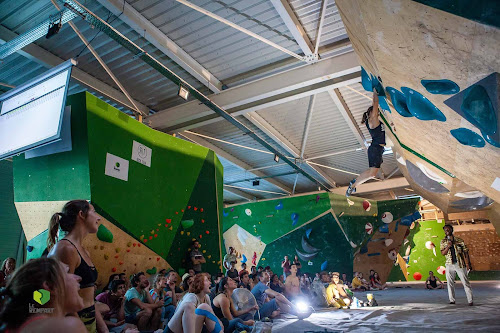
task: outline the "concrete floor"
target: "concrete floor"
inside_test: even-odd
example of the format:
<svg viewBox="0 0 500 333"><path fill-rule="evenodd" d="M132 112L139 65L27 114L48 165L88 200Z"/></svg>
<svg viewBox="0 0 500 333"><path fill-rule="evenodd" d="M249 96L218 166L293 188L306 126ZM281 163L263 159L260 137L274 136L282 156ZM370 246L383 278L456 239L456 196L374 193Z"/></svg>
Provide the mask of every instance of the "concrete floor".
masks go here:
<svg viewBox="0 0 500 333"><path fill-rule="evenodd" d="M469 307L461 282L456 283L456 305L449 305L447 289L437 290L424 290L423 283L413 284L398 283L390 285L388 290L372 292L379 305L378 307L367 307L360 309L334 310L328 309L318 309L308 318L304 320L298 320L294 317L286 315L274 321L272 332L280 333L305 332L311 333L352 332L477 332L481 331L500 332L500 281L480 281L472 283L474 298L474 307ZM355 296L362 300L366 301L366 293L356 293ZM403 287L408 285L412 288L396 288L396 286Z"/></svg>

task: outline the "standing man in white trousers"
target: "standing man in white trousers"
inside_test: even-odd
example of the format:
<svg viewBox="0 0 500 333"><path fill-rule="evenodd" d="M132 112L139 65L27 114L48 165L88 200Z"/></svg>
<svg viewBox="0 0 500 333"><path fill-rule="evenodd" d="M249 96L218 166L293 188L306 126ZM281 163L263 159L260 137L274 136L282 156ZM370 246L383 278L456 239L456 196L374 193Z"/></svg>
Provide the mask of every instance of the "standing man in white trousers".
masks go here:
<svg viewBox="0 0 500 333"><path fill-rule="evenodd" d="M473 298L471 286L468 277L468 273L472 268L470 263L470 259L467 247L462 239L453 236L453 225L446 225L443 227L446 237L441 241L440 246L441 252L446 258L446 275L449 298L450 304L455 304L455 276L458 275L463 284L469 305L469 306L473 306Z"/></svg>

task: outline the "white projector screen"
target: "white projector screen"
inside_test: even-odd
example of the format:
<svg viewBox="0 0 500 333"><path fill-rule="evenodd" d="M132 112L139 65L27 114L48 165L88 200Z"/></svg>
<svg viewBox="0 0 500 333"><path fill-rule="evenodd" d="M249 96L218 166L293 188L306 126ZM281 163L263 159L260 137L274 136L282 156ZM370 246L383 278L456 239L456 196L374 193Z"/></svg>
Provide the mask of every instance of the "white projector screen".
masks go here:
<svg viewBox="0 0 500 333"><path fill-rule="evenodd" d="M60 139L61 126L69 80L71 75L72 61L68 61L54 68L31 81L0 96L1 105L0 114L0 160L55 141Z"/></svg>

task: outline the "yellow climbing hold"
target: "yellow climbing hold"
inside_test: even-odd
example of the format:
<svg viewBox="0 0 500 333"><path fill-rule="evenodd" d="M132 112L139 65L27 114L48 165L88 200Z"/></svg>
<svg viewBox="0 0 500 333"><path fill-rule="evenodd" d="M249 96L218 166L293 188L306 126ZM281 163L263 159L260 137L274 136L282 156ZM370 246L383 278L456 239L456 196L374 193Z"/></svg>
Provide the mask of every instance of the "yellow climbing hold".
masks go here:
<svg viewBox="0 0 500 333"><path fill-rule="evenodd" d="M107 260L109 259L109 256L106 254L104 254L104 259Z"/></svg>
<svg viewBox="0 0 500 333"><path fill-rule="evenodd" d="M260 259L265 261L266 259L267 258L262 258Z"/></svg>
<svg viewBox="0 0 500 333"><path fill-rule="evenodd" d="M215 261L213 261L211 262L215 264Z"/></svg>
<svg viewBox="0 0 500 333"><path fill-rule="evenodd" d="M127 247L131 247L132 246L132 242L129 241L127 244Z"/></svg>
<svg viewBox="0 0 500 333"><path fill-rule="evenodd" d="M201 251L204 253L206 253L206 250Z"/></svg>
<svg viewBox="0 0 500 333"><path fill-rule="evenodd" d="M160 224L157 225L160 226L161 226L161 222Z"/></svg>
<svg viewBox="0 0 500 333"><path fill-rule="evenodd" d="M187 234L188 237L190 234L190 232L185 233Z"/></svg>
<svg viewBox="0 0 500 333"><path fill-rule="evenodd" d="M141 241L144 237L144 235L141 235L140 238Z"/></svg>
<svg viewBox="0 0 500 333"><path fill-rule="evenodd" d="M173 230L173 227L171 226L170 225L169 230Z"/></svg>
<svg viewBox="0 0 500 333"><path fill-rule="evenodd" d="M115 251L117 253L121 252L120 251L120 248L116 248Z"/></svg>
<svg viewBox="0 0 500 333"><path fill-rule="evenodd" d="M152 229L151 234L154 234L156 232L153 230Z"/></svg>
<svg viewBox="0 0 500 333"><path fill-rule="evenodd" d="M208 255L209 260L211 257L211 255Z"/></svg>
<svg viewBox="0 0 500 333"><path fill-rule="evenodd" d="M184 233L184 231L181 231L181 235L185 234Z"/></svg>

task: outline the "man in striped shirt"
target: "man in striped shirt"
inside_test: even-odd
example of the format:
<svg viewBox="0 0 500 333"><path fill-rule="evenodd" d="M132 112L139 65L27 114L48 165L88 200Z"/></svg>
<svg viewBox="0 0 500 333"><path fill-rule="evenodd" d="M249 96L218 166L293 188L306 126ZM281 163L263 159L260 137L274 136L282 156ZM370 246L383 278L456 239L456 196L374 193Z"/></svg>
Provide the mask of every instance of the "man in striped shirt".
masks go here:
<svg viewBox="0 0 500 333"><path fill-rule="evenodd" d="M471 307L473 304L473 297L470 283L468 277L468 273L472 268L470 263L470 259L467 247L462 239L457 237L453 236L453 225L446 225L443 227L446 237L441 241L440 246L441 252L446 258L446 275L448 290L450 304L455 304L455 276L458 275L464 286L468 302Z"/></svg>

